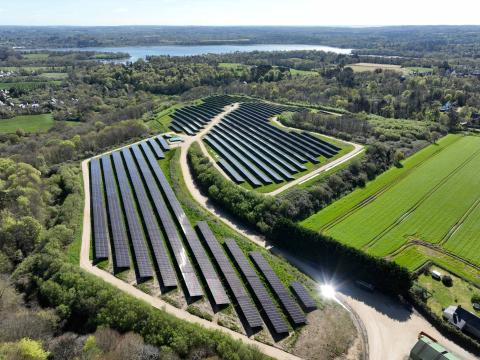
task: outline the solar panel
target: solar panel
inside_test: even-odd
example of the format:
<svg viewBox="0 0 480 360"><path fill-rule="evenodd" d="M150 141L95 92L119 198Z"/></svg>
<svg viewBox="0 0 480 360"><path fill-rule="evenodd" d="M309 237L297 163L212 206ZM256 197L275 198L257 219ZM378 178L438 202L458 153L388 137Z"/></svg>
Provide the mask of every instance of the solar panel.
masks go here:
<svg viewBox="0 0 480 360"><path fill-rule="evenodd" d="M162 282L165 287L176 287L177 283L174 269L170 262L163 240L163 238L152 208L141 177L129 149L125 147L122 152L131 181L132 185L146 230L151 247L153 251L154 259L159 270ZM133 148L138 149L138 145L134 145Z"/></svg>
<svg viewBox="0 0 480 360"><path fill-rule="evenodd" d="M251 174L249 170L248 170L226 151L223 146L219 145L216 141L209 136L204 137L204 141L208 144L214 149L230 164L247 179L252 186L257 187L263 185L255 176Z"/></svg>
<svg viewBox="0 0 480 360"><path fill-rule="evenodd" d="M213 257L225 279L237 303L247 322L249 327L253 329L262 326L262 320L257 310L251 301L240 279L231 264L225 253L206 222L201 221L196 224Z"/></svg>
<svg viewBox="0 0 480 360"><path fill-rule="evenodd" d="M234 182L238 183L242 183L245 181L243 177L226 161L224 159L220 159L218 162L219 166L227 173L227 175L231 177Z"/></svg>
<svg viewBox="0 0 480 360"><path fill-rule="evenodd" d="M128 240L125 226L115 178L110 157L109 155L103 155L101 160L105 183L109 220L111 229L113 244L113 257L114 263L117 268L130 268L130 260L128 250Z"/></svg>
<svg viewBox="0 0 480 360"><path fill-rule="evenodd" d="M125 213L130 237L132 242L133 250L134 255L140 278L153 277L153 269L150 261L140 220L138 216L130 186L124 166L121 153L117 151L112 154L114 164L119 186L120 192Z"/></svg>
<svg viewBox="0 0 480 360"><path fill-rule="evenodd" d="M157 136L156 139L160 144L161 148L165 151L171 150L170 149L170 147L166 140L165 140L163 136L159 135L161 136Z"/></svg>
<svg viewBox="0 0 480 360"><path fill-rule="evenodd" d="M162 159L165 157L163 152L159 144L153 139L150 139L149 138L148 143L152 148L157 158L158 159Z"/></svg>
<svg viewBox="0 0 480 360"><path fill-rule="evenodd" d="M260 307L263 311L268 321L271 325L274 331L278 334L283 334L288 333L288 325L282 317L276 306L261 281L243 253L234 240L230 239L226 239L225 243L237 267L242 275L246 280L252 291Z"/></svg>
<svg viewBox="0 0 480 360"><path fill-rule="evenodd" d="M109 254L108 248L109 238L107 218L103 191L102 174L100 167L100 163L98 158L96 158L91 160L90 164L91 180L91 192L92 208L93 218L92 216L93 227L94 253L95 259L104 259L108 258Z"/></svg>
<svg viewBox="0 0 480 360"><path fill-rule="evenodd" d="M258 169L254 164L238 151L233 148L220 137L216 134L212 133L209 133L209 138L215 141L221 146L230 154L235 158L259 179L265 184L271 184L272 182L271 178L263 172Z"/></svg>
<svg viewBox="0 0 480 360"><path fill-rule="evenodd" d="M230 303L229 299L208 257L188 219L167 179L161 170L151 151L147 148L143 148L147 159L154 173L172 211L184 235L189 247L208 286L214 302L218 306L225 305Z"/></svg>
<svg viewBox="0 0 480 360"><path fill-rule="evenodd" d="M274 169L259 158L259 154L256 153L256 151L252 151L248 149L237 141L236 141L226 134L220 129L215 127L211 130L215 137L219 136L225 143L229 144L229 148L232 148L239 152L242 156L246 158L262 171L270 177L276 182L281 182L284 180Z"/></svg>
<svg viewBox="0 0 480 360"><path fill-rule="evenodd" d="M171 216L162 194L150 169L138 147L134 147L134 154L143 171L144 178L151 196L153 205L162 224L168 242L175 258L177 266L180 272L189 296L192 297L198 297L203 296L203 291L196 275L192 264L185 248L178 233L174 222ZM146 151L151 151L146 143L141 143L141 148ZM150 152L152 158L153 154Z"/></svg>
<svg viewBox="0 0 480 360"><path fill-rule="evenodd" d="M290 285L299 302L306 311L311 311L316 310L317 306L314 300L313 300L308 292L302 284L298 282L292 282Z"/></svg>
<svg viewBox="0 0 480 360"><path fill-rule="evenodd" d="M293 300L288 291L283 285L268 263L260 253L256 252L249 252L250 256L265 278L281 304L294 324L298 326L306 323L306 319L305 315L297 303Z"/></svg>

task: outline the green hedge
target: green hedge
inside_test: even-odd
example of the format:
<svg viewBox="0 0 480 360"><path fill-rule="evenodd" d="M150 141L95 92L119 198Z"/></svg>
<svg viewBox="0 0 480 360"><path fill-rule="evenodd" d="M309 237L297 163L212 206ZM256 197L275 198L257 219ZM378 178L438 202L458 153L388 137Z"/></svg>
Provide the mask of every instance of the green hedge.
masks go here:
<svg viewBox="0 0 480 360"><path fill-rule="evenodd" d="M276 222L269 239L272 244L302 258L313 261L323 269L329 270L339 276L344 275L374 284L377 288L386 293L397 295L407 294L412 285L412 278L407 269L387 260L369 255L359 250L341 243L331 238L305 228L287 219L281 219Z"/></svg>

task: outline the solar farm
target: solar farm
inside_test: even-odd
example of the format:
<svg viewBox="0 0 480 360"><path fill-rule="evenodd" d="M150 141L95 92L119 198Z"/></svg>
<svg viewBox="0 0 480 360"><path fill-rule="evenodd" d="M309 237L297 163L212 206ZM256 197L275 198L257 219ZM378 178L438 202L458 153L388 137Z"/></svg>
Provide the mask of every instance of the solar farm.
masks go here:
<svg viewBox="0 0 480 360"><path fill-rule="evenodd" d="M314 168L322 165L344 154L348 149L341 147L338 141L324 139L305 131L286 131L269 122L275 116L285 112L295 112L306 111L303 108L273 104L225 95L207 98L202 104L183 107L174 112L170 128L176 132L182 132L188 135L193 136L203 129L216 116L222 113L226 106L239 101L239 107L230 112L211 128L208 133L203 139L208 146L209 152L223 172L234 182L248 188L273 187L280 186L305 174Z"/></svg>
<svg viewBox="0 0 480 360"><path fill-rule="evenodd" d="M304 221L303 225L316 231L320 231L342 242L364 250L371 254L392 259L413 271L430 261L474 283L479 284L478 272L480 268L480 179L479 175L480 161L480 136L448 135L437 144L427 147L406 160L401 168L393 168L371 182L364 188L357 190Z"/></svg>
<svg viewBox="0 0 480 360"><path fill-rule="evenodd" d="M299 282L285 284L271 267L268 260L261 252L242 249L234 239L219 239L206 221L198 221L194 226L189 219L159 163L171 149L163 136L157 136L90 160L90 184L92 224L92 256L94 263L108 271L107 262L116 276L153 295L167 299L185 309L197 304L203 309L209 308L216 314L230 313L225 309L232 308L232 315L240 325L238 331L250 335L265 332L275 341L283 339L300 327L307 325L307 314L316 309L316 304L305 287ZM155 287L145 287L147 283L155 283ZM154 294L152 288L159 289Z"/></svg>

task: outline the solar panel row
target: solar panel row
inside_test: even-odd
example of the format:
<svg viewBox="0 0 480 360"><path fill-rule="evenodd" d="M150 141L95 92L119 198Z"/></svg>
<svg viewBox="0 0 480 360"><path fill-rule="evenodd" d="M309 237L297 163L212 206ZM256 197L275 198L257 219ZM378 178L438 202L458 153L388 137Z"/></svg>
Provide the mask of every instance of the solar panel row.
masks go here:
<svg viewBox="0 0 480 360"><path fill-rule="evenodd" d="M152 203L161 222L168 242L175 258L177 266L180 272L189 296L193 298L203 296L203 291L187 252L183 244L170 213L152 172L143 155L137 146L134 151L137 160L142 168L144 179L152 199ZM140 144L143 151L153 158L153 155L145 143Z"/></svg>
<svg viewBox="0 0 480 360"><path fill-rule="evenodd" d="M93 226L94 254L95 259L103 259L108 258L109 254L108 246L109 240L109 236L107 218L106 210L103 192L102 172L101 171L99 158L91 159L90 165L91 177L91 190L92 208L93 218L92 216Z"/></svg>
<svg viewBox="0 0 480 360"><path fill-rule="evenodd" d="M308 292L302 284L298 282L292 282L290 285L293 291L299 302L306 311L311 311L316 310L317 306L314 300L313 300Z"/></svg>
<svg viewBox="0 0 480 360"><path fill-rule="evenodd" d="M261 309L264 313L269 323L277 334L283 334L288 333L288 326L278 310L276 306L261 281L243 253L235 241L231 239L227 239L225 243L237 267L242 275L246 280L252 291Z"/></svg>
<svg viewBox="0 0 480 360"><path fill-rule="evenodd" d="M262 321L259 313L251 301L249 296L228 258L206 222L198 222L197 226L204 240L226 281L229 288L238 304L240 310L244 316L249 327L253 329L262 326Z"/></svg>
<svg viewBox="0 0 480 360"><path fill-rule="evenodd" d="M155 138L158 142L159 142L161 147L164 150L162 151L166 151L170 150L170 146L169 145L165 139L162 135L160 135Z"/></svg>
<svg viewBox="0 0 480 360"><path fill-rule="evenodd" d="M157 159L162 159L165 157L163 152L160 146L155 139L152 138L148 140L148 144L152 147L153 150Z"/></svg>
<svg viewBox="0 0 480 360"><path fill-rule="evenodd" d="M232 158L241 163L245 170L249 172L263 184L268 184L263 177L266 176L278 183L294 179L293 175L307 169L303 164L309 161L314 164L319 163L318 157L323 156L328 158L337 154L340 149L336 146L307 133L287 132L269 124L269 118L285 111L297 112L302 110L296 107L280 106L257 102L241 103L239 108L228 114L219 124L215 126L209 134L209 139L214 141L224 149L219 154L222 158L221 166L225 168L227 163L243 176L241 171L235 167ZM233 181L239 182L236 176L226 171Z"/></svg>
<svg viewBox="0 0 480 360"><path fill-rule="evenodd" d="M109 220L113 243L113 257L115 268L130 268L130 260L128 250L128 241L127 234L123 218L115 177L112 166L110 155L104 155L101 159L102 167L105 183Z"/></svg>
<svg viewBox="0 0 480 360"><path fill-rule="evenodd" d="M212 101L194 106L189 106L178 109L172 116L172 122L171 127L175 132L179 129L187 134L192 136L199 132L211 119L223 111L223 102Z"/></svg>
<svg viewBox="0 0 480 360"><path fill-rule="evenodd" d="M217 306L229 304L229 299L208 257L188 219L167 179L161 170L152 153L149 149L144 147L145 155L154 173L172 211L179 225L182 230L186 240L200 269L201 273L207 284L210 292L214 301Z"/></svg>
<svg viewBox="0 0 480 360"><path fill-rule="evenodd" d="M250 256L255 264L257 266L281 304L292 321L296 326L306 324L306 317L305 315L299 306L290 295L287 289L283 285L266 260L259 252L250 252Z"/></svg>
<svg viewBox="0 0 480 360"><path fill-rule="evenodd" d="M162 234L151 205L139 172L129 149L125 148L122 152L124 157L136 197L137 201L150 242L150 245L153 251L153 256L159 270L162 283L166 287L176 287L177 283L174 269L170 262L164 242ZM150 186L150 179L146 173L148 170L144 163L140 163L140 167L144 173L146 183ZM139 149L137 145L133 145L132 148L138 156ZM152 179L154 178L150 175Z"/></svg>
<svg viewBox="0 0 480 360"><path fill-rule="evenodd" d="M114 152L112 155L123 205L129 233L133 248L133 252L135 259L135 263L138 270L139 277L144 278L153 277L153 269L149 257L145 239L140 220L138 216L130 186L120 152Z"/></svg>

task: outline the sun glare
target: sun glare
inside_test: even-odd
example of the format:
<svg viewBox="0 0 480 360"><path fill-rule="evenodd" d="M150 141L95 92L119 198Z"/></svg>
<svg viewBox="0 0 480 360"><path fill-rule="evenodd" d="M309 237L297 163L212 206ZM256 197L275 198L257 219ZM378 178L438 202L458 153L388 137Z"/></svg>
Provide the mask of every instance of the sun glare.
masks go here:
<svg viewBox="0 0 480 360"><path fill-rule="evenodd" d="M333 286L329 284L324 284L320 286L321 294L326 298L330 299L334 299L335 297L335 290Z"/></svg>

